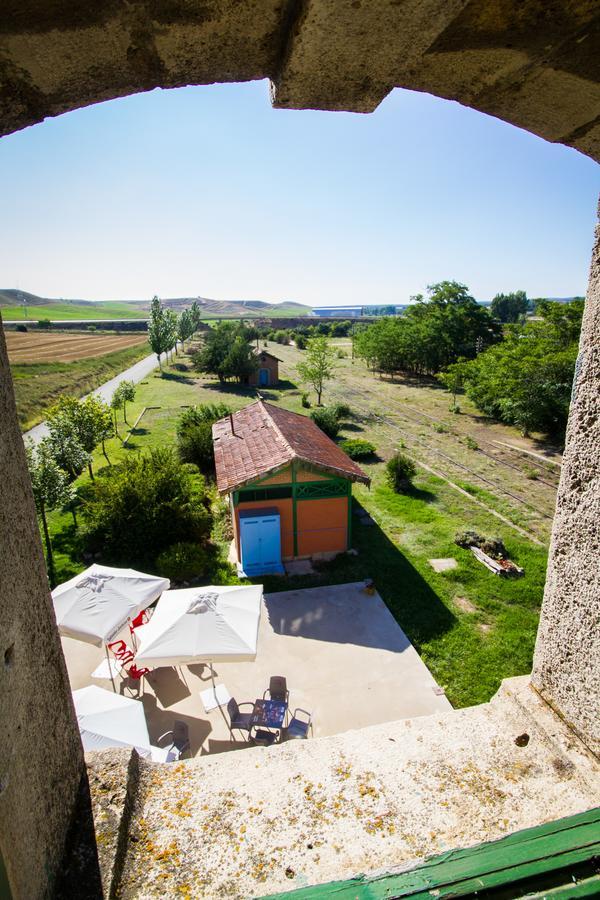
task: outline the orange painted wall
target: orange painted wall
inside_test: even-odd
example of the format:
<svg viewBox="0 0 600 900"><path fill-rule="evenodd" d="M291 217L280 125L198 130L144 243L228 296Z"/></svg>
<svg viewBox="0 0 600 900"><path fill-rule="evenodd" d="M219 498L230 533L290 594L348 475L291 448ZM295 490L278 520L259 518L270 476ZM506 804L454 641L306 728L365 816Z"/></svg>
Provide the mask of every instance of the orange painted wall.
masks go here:
<svg viewBox="0 0 600 900"><path fill-rule="evenodd" d="M296 480L299 482L306 482L328 480L332 477L328 475L322 475L318 473L310 471L306 469L302 469L298 467L296 473Z"/></svg>
<svg viewBox="0 0 600 900"><path fill-rule="evenodd" d="M298 556L305 556L320 552L343 551L347 549L348 541L347 531L348 523L348 497L340 498L316 499L302 501L300 499L297 504Z"/></svg>
<svg viewBox="0 0 600 900"><path fill-rule="evenodd" d="M235 522L234 528L236 540L236 549L238 556L238 561L241 557L240 555L239 534L239 512L243 510L260 509L277 509L280 514L281 534L281 549L283 558L291 558L294 554L293 529L293 510L291 498L287 498L265 501L261 501L241 502L236 509Z"/></svg>
<svg viewBox="0 0 600 900"><path fill-rule="evenodd" d="M292 478L291 467L287 466L286 468L266 479L257 481L252 484L247 485L247 487L255 487L259 489L266 486L276 484L291 484Z"/></svg>

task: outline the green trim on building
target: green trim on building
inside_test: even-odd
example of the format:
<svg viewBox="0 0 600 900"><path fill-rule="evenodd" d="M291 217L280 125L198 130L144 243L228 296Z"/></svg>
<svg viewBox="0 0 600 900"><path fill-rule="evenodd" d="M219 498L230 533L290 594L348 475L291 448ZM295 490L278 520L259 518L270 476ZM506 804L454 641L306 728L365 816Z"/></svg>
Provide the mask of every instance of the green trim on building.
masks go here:
<svg viewBox="0 0 600 900"><path fill-rule="evenodd" d="M600 873L597 865L600 852L600 807L592 810L518 832L496 841L465 849L448 851L408 871L374 877L362 876L345 881L331 882L271 896L293 900L381 900L395 898L411 898L415 900L444 900L473 897L499 900L567 898L600 897Z"/></svg>
<svg viewBox="0 0 600 900"><path fill-rule="evenodd" d="M325 480L312 482L297 482L296 491L297 498L301 500L320 499L327 499L347 496L348 484L347 479L329 479Z"/></svg>
<svg viewBox="0 0 600 900"><path fill-rule="evenodd" d="M295 462L292 462L291 466L292 474L292 502L293 524L293 553L295 557L298 556L298 536L297 513L297 493L296 470Z"/></svg>
<svg viewBox="0 0 600 900"><path fill-rule="evenodd" d="M352 484L349 480L347 484L348 489L347 496L348 498L347 503L348 507L347 512L348 519L347 532L347 550L351 549L352 545L352 507L353 505Z"/></svg>

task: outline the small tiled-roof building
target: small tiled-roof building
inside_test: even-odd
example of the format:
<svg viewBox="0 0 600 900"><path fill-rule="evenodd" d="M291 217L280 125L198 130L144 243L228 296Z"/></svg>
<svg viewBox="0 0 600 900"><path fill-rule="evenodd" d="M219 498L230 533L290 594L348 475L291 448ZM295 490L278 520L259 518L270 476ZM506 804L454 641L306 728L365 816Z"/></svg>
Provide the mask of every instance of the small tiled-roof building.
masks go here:
<svg viewBox="0 0 600 900"><path fill-rule="evenodd" d="M254 352L258 361L258 369L248 377L247 384L253 386L273 386L278 384L279 380L279 372L278 368L280 360L273 354L263 348L255 348Z"/></svg>
<svg viewBox="0 0 600 900"><path fill-rule="evenodd" d="M230 496L237 557L241 569L247 574L263 574L270 571L282 571L282 560L346 551L350 548L352 481L370 483L370 477L308 418L260 400L219 421L212 426L218 491Z"/></svg>

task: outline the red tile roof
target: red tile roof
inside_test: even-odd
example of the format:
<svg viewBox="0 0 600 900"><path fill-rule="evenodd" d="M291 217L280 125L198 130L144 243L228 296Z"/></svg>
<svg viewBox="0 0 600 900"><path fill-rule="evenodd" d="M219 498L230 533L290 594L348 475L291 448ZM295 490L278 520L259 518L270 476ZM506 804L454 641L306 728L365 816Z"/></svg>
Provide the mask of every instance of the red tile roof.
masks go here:
<svg viewBox="0 0 600 900"><path fill-rule="evenodd" d="M371 480L311 419L259 400L215 423L212 428L218 489L222 493L230 492L282 468L294 461L302 462L328 473L368 484Z"/></svg>

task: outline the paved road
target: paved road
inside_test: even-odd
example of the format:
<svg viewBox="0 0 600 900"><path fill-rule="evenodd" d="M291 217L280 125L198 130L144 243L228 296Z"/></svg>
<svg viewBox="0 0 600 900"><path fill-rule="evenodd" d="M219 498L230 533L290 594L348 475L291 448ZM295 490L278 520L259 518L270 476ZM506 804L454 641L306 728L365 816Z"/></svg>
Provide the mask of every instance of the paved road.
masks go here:
<svg viewBox="0 0 600 900"><path fill-rule="evenodd" d="M93 391L92 394L105 401L109 402L116 387L124 380L139 382L157 366L156 354L152 354L133 365ZM42 422L28 431L23 436L26 441L30 443L36 444L44 437L48 435L48 429L45 423Z"/></svg>

